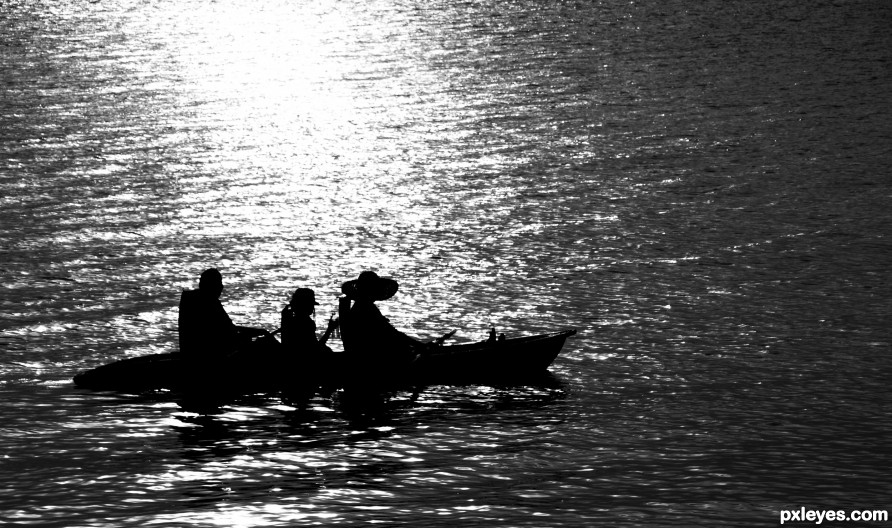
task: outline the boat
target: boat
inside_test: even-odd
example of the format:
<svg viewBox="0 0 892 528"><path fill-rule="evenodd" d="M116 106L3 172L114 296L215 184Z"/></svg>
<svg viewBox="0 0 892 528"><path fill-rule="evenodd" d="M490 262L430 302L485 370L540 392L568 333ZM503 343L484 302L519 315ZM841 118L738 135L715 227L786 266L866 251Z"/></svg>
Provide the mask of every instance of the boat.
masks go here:
<svg viewBox="0 0 892 528"><path fill-rule="evenodd" d="M73 379L78 387L95 390L140 393L155 390L225 390L243 393L252 392L296 391L314 393L320 385L339 387L349 385L356 371L349 363L349 354L333 352L327 366L311 376L283 354L279 343L273 336L259 338L250 351L235 355L214 365L198 364L179 352L154 354L120 360L79 373ZM400 368L392 371L385 381L389 386L417 386L438 384L503 383L544 374L559 354L567 338L575 334L575 329L553 333L464 344L429 346Z"/></svg>
<svg viewBox="0 0 892 528"><path fill-rule="evenodd" d="M518 379L530 377L544 373L560 353L567 338L575 334L575 329L566 331L500 340L495 340L446 346L435 346L423 352L408 368L408 379L413 382L419 382L423 384L447 384L451 383Z"/></svg>

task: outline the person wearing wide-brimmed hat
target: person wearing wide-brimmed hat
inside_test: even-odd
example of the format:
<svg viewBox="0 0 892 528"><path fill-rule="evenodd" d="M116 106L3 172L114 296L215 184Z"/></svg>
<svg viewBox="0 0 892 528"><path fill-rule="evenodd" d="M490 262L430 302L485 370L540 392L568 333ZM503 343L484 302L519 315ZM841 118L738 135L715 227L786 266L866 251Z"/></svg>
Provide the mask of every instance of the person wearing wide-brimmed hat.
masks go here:
<svg viewBox="0 0 892 528"><path fill-rule="evenodd" d="M344 328L341 333L348 332L350 341L345 341L345 350L360 362L375 367L387 367L410 361L415 355L414 350L424 345L424 343L407 335L393 327L387 318L382 315L375 302L391 298L398 291L399 285L394 279L379 277L374 271L363 271L357 279L342 283L342 293L354 303L349 310L349 332Z"/></svg>

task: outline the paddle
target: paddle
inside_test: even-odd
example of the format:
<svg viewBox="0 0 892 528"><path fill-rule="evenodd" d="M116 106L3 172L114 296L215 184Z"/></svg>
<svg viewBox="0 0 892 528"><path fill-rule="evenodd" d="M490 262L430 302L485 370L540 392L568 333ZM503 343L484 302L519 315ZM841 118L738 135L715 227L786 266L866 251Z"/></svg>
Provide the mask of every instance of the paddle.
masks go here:
<svg viewBox="0 0 892 528"><path fill-rule="evenodd" d="M443 343L454 335L457 331L458 330L454 330L452 331L447 333L442 336L431 341L430 344L438 346L443 344Z"/></svg>
<svg viewBox="0 0 892 528"><path fill-rule="evenodd" d="M458 330L454 330L447 333L442 336L427 342L422 342L412 345L413 350L417 354L416 358L429 354L432 350L434 348L442 345L444 341L452 337Z"/></svg>
<svg viewBox="0 0 892 528"><path fill-rule="evenodd" d="M332 315L329 320L326 330L323 335L319 340L320 346L324 346L328 339L334 331L338 328L340 323L338 318L336 320L334 315Z"/></svg>

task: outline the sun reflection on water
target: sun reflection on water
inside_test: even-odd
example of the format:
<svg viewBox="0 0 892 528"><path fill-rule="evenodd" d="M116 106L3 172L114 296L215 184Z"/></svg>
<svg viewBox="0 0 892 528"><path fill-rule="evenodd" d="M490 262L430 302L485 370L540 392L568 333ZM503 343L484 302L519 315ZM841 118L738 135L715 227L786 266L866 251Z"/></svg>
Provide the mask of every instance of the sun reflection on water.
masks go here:
<svg viewBox="0 0 892 528"><path fill-rule="evenodd" d="M738 526L727 505L737 500L765 520L768 502L834 497L879 497L888 480L881 463L887 427L882 357L888 346L882 258L885 211L880 152L883 110L880 89L886 51L867 61L798 32L792 48L781 16L795 14L796 29L817 22L787 6L771 11L771 31L742 34L737 18L715 2L707 13L659 3L480 3L107 0L103 2L20 2L4 18L5 126L0 130L2 247L3 451L0 501L13 522L152 525L273 526L397 522L446 526L646 524L648 518L682 512L677 524ZM351 414L336 397L301 406L263 395L208 410L163 393L131 398L71 388L72 373L122 357L175 350L178 295L211 265L224 272L224 304L237 323L276 328L279 310L297 285L317 289L319 327L334 310L342 282L369 268L399 280L402 288L380 308L401 329L426 339L457 328L456 341L483 339L491 325L511 336L571 326L581 330L553 367L561 388L432 387L413 397L399 394L379 416ZM875 46L882 15L834 3L858 24L832 24ZM807 66L821 73L822 83L786 84ZM783 76L740 77L751 69L785 71ZM843 144L857 168L830 154ZM755 62L740 53L757 44L766 41ZM800 60L805 49L822 58L819 65Z"/></svg>

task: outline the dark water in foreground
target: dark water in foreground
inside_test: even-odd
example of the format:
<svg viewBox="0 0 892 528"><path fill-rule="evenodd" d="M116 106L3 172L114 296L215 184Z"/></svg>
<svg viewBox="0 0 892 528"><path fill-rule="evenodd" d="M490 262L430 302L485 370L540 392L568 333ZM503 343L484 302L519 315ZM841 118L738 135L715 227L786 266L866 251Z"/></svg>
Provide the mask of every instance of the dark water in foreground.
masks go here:
<svg viewBox="0 0 892 528"><path fill-rule="evenodd" d="M534 526L776 526L782 509L890 509L890 324L890 70L892 5L882 1L688 2L181 2L18 2L0 4L0 515L9 526ZM305 410L271 395L248 396L210 411L161 393L151 397L83 392L69 381L76 372L116 359L175 349L177 296L209 265L224 271L224 302L236 322L276 328L278 311L297 285L317 290L320 328L335 307L340 283L370 268L400 280L401 292L381 307L397 326L426 339L458 327L458 341L482 339L491 324L511 336L577 328L543 384L506 387L430 387L415 401L400 393L375 413L355 414L338 399L315 398Z"/></svg>

